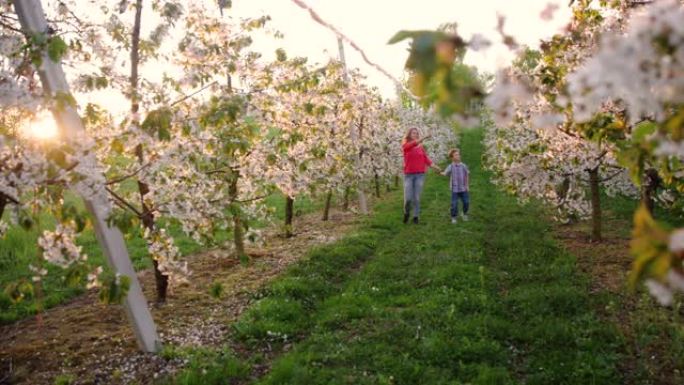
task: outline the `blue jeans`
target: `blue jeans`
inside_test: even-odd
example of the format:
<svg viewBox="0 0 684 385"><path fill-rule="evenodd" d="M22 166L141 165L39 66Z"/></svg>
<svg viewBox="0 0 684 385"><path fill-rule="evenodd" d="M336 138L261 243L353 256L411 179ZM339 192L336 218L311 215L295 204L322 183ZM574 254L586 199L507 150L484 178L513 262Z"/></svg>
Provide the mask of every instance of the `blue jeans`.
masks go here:
<svg viewBox="0 0 684 385"><path fill-rule="evenodd" d="M404 174L404 213L410 214L412 205L414 209L414 217L418 217L420 213L420 196L422 192L425 177L424 173L417 173L413 174Z"/></svg>
<svg viewBox="0 0 684 385"><path fill-rule="evenodd" d="M466 190L465 192L452 192L451 197L451 217L454 218L458 216L458 200L460 199L462 202L462 208L464 215L467 215L469 208L469 194Z"/></svg>

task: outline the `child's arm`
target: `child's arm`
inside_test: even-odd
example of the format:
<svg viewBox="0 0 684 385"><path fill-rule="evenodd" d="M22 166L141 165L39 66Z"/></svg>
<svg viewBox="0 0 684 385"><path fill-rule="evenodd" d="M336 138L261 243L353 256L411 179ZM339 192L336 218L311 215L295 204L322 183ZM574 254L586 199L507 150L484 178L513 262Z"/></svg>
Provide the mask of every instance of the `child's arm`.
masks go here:
<svg viewBox="0 0 684 385"><path fill-rule="evenodd" d="M451 164L450 164L444 169L445 170L440 172L440 173L442 176L446 176L450 175L451 171Z"/></svg>
<svg viewBox="0 0 684 385"><path fill-rule="evenodd" d="M469 191L469 171L466 166L465 181L465 187L466 191Z"/></svg>

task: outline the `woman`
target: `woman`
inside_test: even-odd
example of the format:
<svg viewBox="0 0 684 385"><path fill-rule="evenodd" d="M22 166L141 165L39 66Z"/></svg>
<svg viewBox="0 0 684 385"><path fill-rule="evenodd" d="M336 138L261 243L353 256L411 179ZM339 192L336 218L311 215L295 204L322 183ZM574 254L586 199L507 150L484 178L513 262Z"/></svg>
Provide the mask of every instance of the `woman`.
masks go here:
<svg viewBox="0 0 684 385"><path fill-rule="evenodd" d="M414 209L413 223L419 223L420 207L420 197L423 187L426 169L428 167L433 167L435 170L440 171L438 167L434 165L426 153L421 143L430 136L427 136L421 139L417 128L410 128L402 141L403 156L404 162L404 213L403 222L407 223L409 219L412 205Z"/></svg>

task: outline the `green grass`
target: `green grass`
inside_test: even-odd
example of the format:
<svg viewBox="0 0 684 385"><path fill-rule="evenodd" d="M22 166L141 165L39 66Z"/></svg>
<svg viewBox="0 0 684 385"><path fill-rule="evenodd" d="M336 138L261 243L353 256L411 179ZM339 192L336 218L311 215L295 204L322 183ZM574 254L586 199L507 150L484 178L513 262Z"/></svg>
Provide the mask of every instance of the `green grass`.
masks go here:
<svg viewBox="0 0 684 385"><path fill-rule="evenodd" d="M182 371L172 378L162 380L165 385L221 385L248 378L250 366L239 360L230 351L214 351L202 348L181 352L167 352L161 355L166 359L177 358L182 358L187 360L188 364Z"/></svg>
<svg viewBox="0 0 684 385"><path fill-rule="evenodd" d="M616 328L603 322L594 314L585 278L577 271L574 258L561 250L549 235L550 225L542 218L542 209L536 206L519 206L514 199L496 191L479 165L480 131L464 133L463 155L473 174L471 221L451 226L448 216L449 196L446 179L429 176L423 196L424 212L421 225L402 225L400 193L376 206L374 216L355 234L336 243L315 250L258 294L259 298L233 326L233 336L250 355L247 360L263 360L262 351L269 351L277 356L266 375L250 380L262 384L617 384L622 382L616 367L623 343Z"/></svg>
<svg viewBox="0 0 684 385"><path fill-rule="evenodd" d="M399 199L379 209L376 217L384 218L392 236L383 238L374 255L359 272L350 278L340 293L325 298L319 306L304 310L292 305L292 298L269 296L259 302L250 312L260 312L259 324L273 321L279 330L298 331L301 340L294 349L276 360L269 374L258 382L265 384L319 384L338 383L361 384L461 384L615 384L621 382L616 367L620 339L615 328L601 322L592 312L585 280L576 270L573 257L563 252L547 234L549 223L540 220L541 210L532 206L519 206L514 199L497 192L479 166L480 132L468 132L463 139L464 157L472 172L472 221L454 226L448 223L448 192L445 180L429 176L423 196L425 225L402 225L399 219L401 203ZM253 333L254 340L269 338ZM248 316L243 322L255 320Z"/></svg>
<svg viewBox="0 0 684 385"><path fill-rule="evenodd" d="M631 223L635 212L639 208L640 201L622 196L609 197L603 194L602 199L602 204L604 208L618 219L627 221ZM663 222L673 227L680 227L684 226L684 216L681 211L669 209L657 205L654 209L654 216L658 221Z"/></svg>
<svg viewBox="0 0 684 385"><path fill-rule="evenodd" d="M39 259L40 251L37 245L38 236L45 229L54 227L54 220L46 216L36 228L29 230L17 227L10 229L8 233L0 242L0 289L5 289L7 285L20 280L30 280L32 275L28 267L31 263L35 265L40 263ZM42 296L28 297L17 303L12 303L4 291L0 290L0 323L9 323L36 313L40 307L48 309L84 292L84 287L70 287L63 281L63 269L49 264L44 264L48 271L47 275L42 281ZM151 266L151 261L147 256L147 250L144 239L136 234L126 240L128 251L134 267L138 270ZM88 262L92 265L101 265L105 263L103 254L92 230L88 228L77 240L84 253L88 255ZM181 234L179 226L172 224L170 227L171 233L177 236L177 245L184 256L201 250L201 246Z"/></svg>
<svg viewBox="0 0 684 385"><path fill-rule="evenodd" d="M333 244L316 248L310 251L304 261L289 269L260 293L256 295L262 298L233 325L236 337L249 345L261 345L285 342L298 339L311 327L313 319L310 317L325 299L340 291L343 284L354 271L355 266L367 259L373 254L381 237L388 231L381 227L368 226L358 232Z"/></svg>
<svg viewBox="0 0 684 385"><path fill-rule="evenodd" d="M294 206L295 215L302 215L321 210L323 207L323 197L318 197L303 196L296 198ZM278 220L284 220L285 214L285 202L286 200L284 195L280 193L275 193L266 198L266 205L274 209L274 217Z"/></svg>

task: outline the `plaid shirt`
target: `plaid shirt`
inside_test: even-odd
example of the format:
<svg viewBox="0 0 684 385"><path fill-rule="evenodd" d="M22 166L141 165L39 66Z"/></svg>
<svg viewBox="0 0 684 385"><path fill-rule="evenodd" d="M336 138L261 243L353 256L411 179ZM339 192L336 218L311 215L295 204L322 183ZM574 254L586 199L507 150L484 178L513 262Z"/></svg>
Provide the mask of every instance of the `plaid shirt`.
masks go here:
<svg viewBox="0 0 684 385"><path fill-rule="evenodd" d="M444 171L445 175L450 175L451 187L452 192L464 192L468 190L467 182L469 174L468 168L465 164L461 163L456 164L451 162Z"/></svg>

